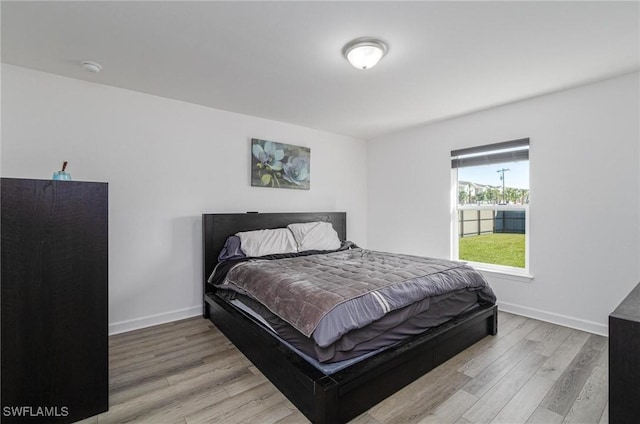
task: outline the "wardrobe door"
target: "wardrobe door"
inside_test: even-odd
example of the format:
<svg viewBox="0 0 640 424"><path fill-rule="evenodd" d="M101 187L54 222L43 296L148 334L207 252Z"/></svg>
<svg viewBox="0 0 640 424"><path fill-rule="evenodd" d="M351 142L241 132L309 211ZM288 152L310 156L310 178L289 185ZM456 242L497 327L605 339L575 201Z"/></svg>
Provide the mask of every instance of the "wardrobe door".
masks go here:
<svg viewBox="0 0 640 424"><path fill-rule="evenodd" d="M3 178L1 184L1 295L2 333L1 380L2 422L72 422L107 411L108 405L108 185L103 183L15 179Z"/></svg>

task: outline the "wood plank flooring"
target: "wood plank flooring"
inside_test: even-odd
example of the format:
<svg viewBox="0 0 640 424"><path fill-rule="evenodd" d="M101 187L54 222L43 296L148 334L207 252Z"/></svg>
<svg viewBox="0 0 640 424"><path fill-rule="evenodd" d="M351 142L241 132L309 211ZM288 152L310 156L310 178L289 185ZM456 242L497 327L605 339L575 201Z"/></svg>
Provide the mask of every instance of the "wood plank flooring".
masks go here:
<svg viewBox="0 0 640 424"><path fill-rule="evenodd" d="M608 423L608 345L607 338L519 316L500 312L498 336L485 338L355 419L354 424L408 423L435 424L503 423L507 424ZM285 424L309 422L207 319L194 318L110 337L110 411L86 420L82 424L125 423L217 423Z"/></svg>

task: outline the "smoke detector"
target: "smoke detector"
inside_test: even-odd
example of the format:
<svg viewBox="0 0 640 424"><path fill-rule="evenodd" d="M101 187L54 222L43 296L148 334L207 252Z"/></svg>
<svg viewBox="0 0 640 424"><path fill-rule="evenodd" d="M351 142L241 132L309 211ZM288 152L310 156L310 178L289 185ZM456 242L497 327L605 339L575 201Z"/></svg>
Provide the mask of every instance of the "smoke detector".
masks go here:
<svg viewBox="0 0 640 424"><path fill-rule="evenodd" d="M93 73L98 73L102 70L102 66L99 64L95 62L91 61L83 61L82 63L81 61L81 66L87 71Z"/></svg>

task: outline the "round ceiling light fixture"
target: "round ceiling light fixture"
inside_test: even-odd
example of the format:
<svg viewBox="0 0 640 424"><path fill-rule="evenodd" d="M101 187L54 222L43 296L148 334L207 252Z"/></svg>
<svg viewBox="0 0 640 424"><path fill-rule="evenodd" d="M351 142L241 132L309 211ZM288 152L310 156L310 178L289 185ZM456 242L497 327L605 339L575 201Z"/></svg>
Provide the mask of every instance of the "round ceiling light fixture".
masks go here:
<svg viewBox="0 0 640 424"><path fill-rule="evenodd" d="M83 61L82 60L81 65L86 71L93 73L98 73L102 70L102 66L99 64L95 62L91 61Z"/></svg>
<svg viewBox="0 0 640 424"><path fill-rule="evenodd" d="M343 53L347 60L356 68L361 70L365 70L375 66L386 53L388 49L387 45L385 43L378 39L367 37L359 38L347 43L343 49Z"/></svg>

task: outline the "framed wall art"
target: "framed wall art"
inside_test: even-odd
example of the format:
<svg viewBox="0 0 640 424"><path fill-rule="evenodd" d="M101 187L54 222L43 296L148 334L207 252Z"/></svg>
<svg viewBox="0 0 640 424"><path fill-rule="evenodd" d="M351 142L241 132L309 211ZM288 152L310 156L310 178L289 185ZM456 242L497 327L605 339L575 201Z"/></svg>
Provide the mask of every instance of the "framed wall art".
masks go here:
<svg viewBox="0 0 640 424"><path fill-rule="evenodd" d="M251 186L310 190L310 148L265 140L259 139L251 139Z"/></svg>

